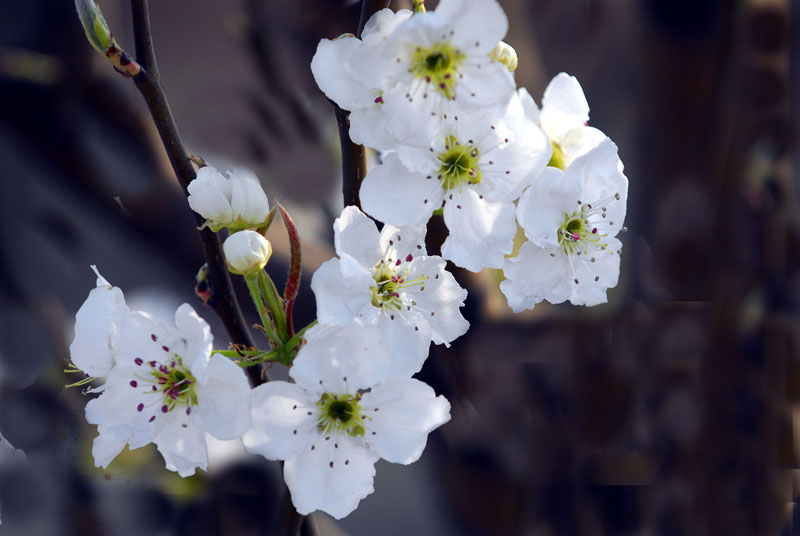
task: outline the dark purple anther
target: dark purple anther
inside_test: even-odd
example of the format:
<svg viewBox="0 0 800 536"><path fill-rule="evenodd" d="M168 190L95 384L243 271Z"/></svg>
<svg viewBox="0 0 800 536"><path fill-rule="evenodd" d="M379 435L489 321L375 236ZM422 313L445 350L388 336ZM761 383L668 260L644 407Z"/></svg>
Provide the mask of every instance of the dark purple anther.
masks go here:
<svg viewBox="0 0 800 536"><path fill-rule="evenodd" d="M143 360L142 359L137 357L134 361L137 366L141 366L143 364Z"/></svg>
<svg viewBox="0 0 800 536"><path fill-rule="evenodd" d="M169 348L166 346L162 346L162 350L166 352L169 352Z"/></svg>
<svg viewBox="0 0 800 536"><path fill-rule="evenodd" d="M151 416L151 417L148 422L152 422L154 421L156 417L155 416Z"/></svg>
<svg viewBox="0 0 800 536"><path fill-rule="evenodd" d="M162 413L167 413L169 409L167 405L163 405L161 409Z"/></svg>
<svg viewBox="0 0 800 536"><path fill-rule="evenodd" d="M155 334L151 334L151 338L153 342L157 341L157 336Z"/></svg>
<svg viewBox="0 0 800 536"><path fill-rule="evenodd" d="M138 412L142 412L144 407L144 405L143 403L139 403L137 407L137 410Z"/></svg>
<svg viewBox="0 0 800 536"><path fill-rule="evenodd" d="M413 256L410 254L408 254L406 258L406 262L411 262L413 260Z"/></svg>
<svg viewBox="0 0 800 536"><path fill-rule="evenodd" d="M136 388L137 386L138 385L136 380L132 380L129 382L131 387Z"/></svg>
<svg viewBox="0 0 800 536"><path fill-rule="evenodd" d="M186 415L190 415L191 413L191 407L187 407L186 411Z"/></svg>

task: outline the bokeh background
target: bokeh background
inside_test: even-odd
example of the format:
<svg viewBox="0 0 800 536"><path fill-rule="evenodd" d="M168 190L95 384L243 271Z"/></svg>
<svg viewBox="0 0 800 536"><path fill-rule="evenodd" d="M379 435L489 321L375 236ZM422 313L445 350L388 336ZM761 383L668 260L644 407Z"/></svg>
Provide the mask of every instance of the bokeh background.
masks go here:
<svg viewBox="0 0 800 536"><path fill-rule="evenodd" d="M315 513L304 526L305 534L600 536L800 535L795 509L800 408L800 246L794 125L798 123L798 2L785 0L500 0L510 19L509 41L520 56L516 80L538 100L549 79L562 70L579 77L591 105L591 123L615 139L631 183L620 285L609 292L609 304L593 308L541 305L526 314L512 315L497 289L498 273L454 271L470 294L464 312L473 328L447 350L435 346L419 377L452 401L452 421L432 435L421 461L406 467L379 462L374 492L344 521ZM69 0L4 2L0 24L0 434L28 457L4 455L0 470L1 535L273 535L284 488L277 463L242 454L237 444L215 444L209 471L185 480L167 472L153 446L122 454L107 470L94 469L89 449L96 430L82 416L87 397L78 389L64 389L75 312L95 283L90 263L126 292L129 304L167 318L184 300L201 309L193 293L194 274L203 262L193 221L138 92L89 47ZM341 0L164 0L150 2L153 32L163 82L187 149L221 168L245 164L258 172L268 193L284 202L296 219L304 246L305 269L296 322L301 326L314 318L314 300L308 286L313 269L332 256L331 225L342 204L337 135L332 108L314 84L308 65L320 38L356 31L360 6ZM100 4L121 45L132 52L129 5L123 0L104 0ZM285 275L287 242L278 225L270 231L276 251L269 269L279 286ZM229 339L211 310L200 309L223 347Z"/></svg>

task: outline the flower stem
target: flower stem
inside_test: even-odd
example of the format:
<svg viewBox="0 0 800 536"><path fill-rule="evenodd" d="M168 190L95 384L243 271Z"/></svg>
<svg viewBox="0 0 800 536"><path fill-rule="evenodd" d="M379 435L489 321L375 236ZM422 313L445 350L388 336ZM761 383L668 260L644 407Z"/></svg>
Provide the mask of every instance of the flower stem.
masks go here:
<svg viewBox="0 0 800 536"><path fill-rule="evenodd" d="M289 339L284 308L281 298L274 283L268 274L262 269L258 274L258 285L265 300L267 305L271 311L279 337L280 342L284 343Z"/></svg>
<svg viewBox="0 0 800 536"><path fill-rule="evenodd" d="M269 340L270 344L273 348L282 344L283 340L280 336L273 319L263 300L263 295L260 286L260 276L257 274L250 274L244 276L249 292L258 312L260 320Z"/></svg>
<svg viewBox="0 0 800 536"><path fill-rule="evenodd" d="M188 197L188 184L195 178L196 174L183 145L161 84L152 41L147 0L131 0L136 59L143 69L133 80L147 105L176 176ZM213 297L214 309L222 320L233 343L252 347L254 343L239 305L223 255L220 241L217 234L207 228L199 232L203 251L208 264L208 281ZM248 370L248 375L254 386L264 382L260 370L253 368ZM203 226L203 220L199 215L193 212L197 227Z"/></svg>

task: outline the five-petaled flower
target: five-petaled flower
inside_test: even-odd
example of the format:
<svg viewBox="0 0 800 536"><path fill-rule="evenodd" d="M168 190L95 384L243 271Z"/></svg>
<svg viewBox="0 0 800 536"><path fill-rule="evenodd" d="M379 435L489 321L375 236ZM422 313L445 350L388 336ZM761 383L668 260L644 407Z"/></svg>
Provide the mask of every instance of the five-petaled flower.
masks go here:
<svg viewBox="0 0 800 536"><path fill-rule="evenodd" d="M314 274L311 285L316 297L318 319L321 324L347 325L355 318L377 325L386 341L393 357L393 374L410 376L419 371L428 354L430 342L447 344L467 331L469 325L460 312L467 294L445 268L445 261L439 256L428 256L425 247L423 227L397 227L387 224L379 234L374 222L352 205L344 209L334 224L336 250L339 256L324 263Z"/></svg>
<svg viewBox="0 0 800 536"><path fill-rule="evenodd" d="M552 167L545 170L536 183L523 193L518 206L518 219L529 241L523 244L517 257L507 259L503 269L507 278L500 286L514 312L530 309L544 298L553 304L568 300L575 305L596 305L607 301L606 289L616 286L619 275L621 244L616 236L623 227L626 210L628 180L618 168L617 146L605 139L598 147L579 157L564 171Z"/></svg>
<svg viewBox="0 0 800 536"><path fill-rule="evenodd" d="M340 519L353 511L361 500L373 491L374 464L380 457L392 463L410 464L421 456L429 433L449 420L450 403L424 383L407 377L385 377L386 366L391 359L375 327L357 322L347 327L317 325L307 333L308 342L299 353L289 373L296 383L273 381L253 389L251 428L242 436L246 449L270 459L285 460L284 477L297 511L304 515L320 509Z"/></svg>
<svg viewBox="0 0 800 536"><path fill-rule="evenodd" d="M213 338L208 325L188 304L180 305L175 314L175 327L169 327L144 312L127 310L121 293L98 274L97 285L81 308L77 317L75 342L70 349L73 363L106 379L105 384L97 389L101 394L86 405L86 419L98 426L99 435L95 440L92 451L97 467L105 467L128 445L131 450L154 442L165 459L166 467L184 476L192 475L198 467L205 469L207 464L206 432L219 439L236 439L249 426L249 407L250 387L241 368L223 356L211 355Z"/></svg>

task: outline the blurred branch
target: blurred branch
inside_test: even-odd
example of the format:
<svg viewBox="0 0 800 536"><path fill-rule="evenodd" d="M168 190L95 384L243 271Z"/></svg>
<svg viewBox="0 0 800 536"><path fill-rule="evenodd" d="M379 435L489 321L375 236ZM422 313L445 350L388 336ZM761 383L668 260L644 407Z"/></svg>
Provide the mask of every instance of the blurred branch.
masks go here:
<svg viewBox="0 0 800 536"><path fill-rule="evenodd" d="M183 145L161 84L152 41L147 0L131 0L135 46L136 60L142 67L141 73L134 77L134 83L146 102L173 169L184 193L188 195L187 186L197 176ZM208 264L208 278L213 295L212 306L223 322L233 343L250 347L255 346L238 303L229 272L225 263L218 234L204 228L200 233L203 252ZM261 375L260 367L250 367L246 371L252 383L256 386L264 382ZM203 224L203 219L197 214L192 212L198 227Z"/></svg>

